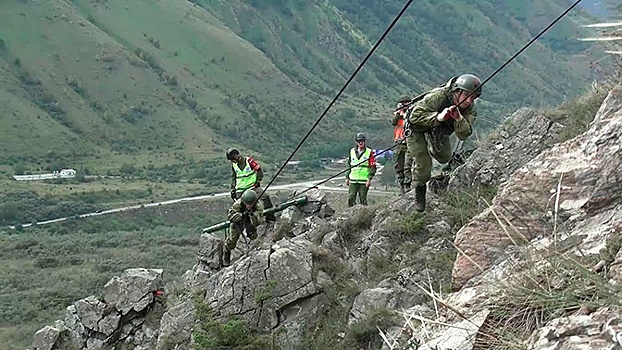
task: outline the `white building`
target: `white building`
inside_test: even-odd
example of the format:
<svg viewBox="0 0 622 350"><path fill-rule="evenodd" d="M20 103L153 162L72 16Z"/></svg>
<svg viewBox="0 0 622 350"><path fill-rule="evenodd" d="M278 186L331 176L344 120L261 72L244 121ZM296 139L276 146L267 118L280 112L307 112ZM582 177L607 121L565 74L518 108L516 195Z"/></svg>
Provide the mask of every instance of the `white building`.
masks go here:
<svg viewBox="0 0 622 350"><path fill-rule="evenodd" d="M59 171L55 171L52 173L32 175L14 175L13 178L18 181L23 181L44 180L63 178L74 178L76 175L76 170L72 169L62 169Z"/></svg>

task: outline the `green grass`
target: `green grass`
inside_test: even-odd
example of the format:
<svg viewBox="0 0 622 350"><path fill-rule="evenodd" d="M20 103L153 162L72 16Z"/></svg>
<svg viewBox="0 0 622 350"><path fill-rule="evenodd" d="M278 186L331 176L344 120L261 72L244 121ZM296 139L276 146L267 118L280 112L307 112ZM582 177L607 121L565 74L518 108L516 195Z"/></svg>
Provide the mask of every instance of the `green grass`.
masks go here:
<svg viewBox="0 0 622 350"><path fill-rule="evenodd" d="M309 3L293 0L285 7L269 2L214 1L180 2L139 0L129 4L121 0L60 2L8 0L1 4L0 27L4 27L0 52L0 98L6 102L0 125L1 165L14 167L20 164L34 170L61 161L75 167L89 167L100 172L119 169L124 162L143 166L191 159L202 160L217 158L231 143L265 159L282 160L349 75L402 4L392 0L381 5L337 0L327 3ZM312 145L340 143L351 139L351 130L376 131L375 145L389 145L391 132L385 116L394 96L435 85L449 76L468 70L484 77L529 38L528 32L513 22L503 5L468 5L446 0L436 4L426 0L410 9L318 129L300 155L321 156ZM529 50L505 72L487 85L486 99L491 102L481 113L499 121L498 111L524 103L538 104L573 94L583 84L585 71L549 48L546 42ZM565 20L554 38L564 38L564 33L574 34L574 22ZM546 2L540 15L546 19L560 7ZM346 107L359 112L355 120L338 117ZM452 26L438 27L447 11L453 11ZM461 30L468 30L470 41L462 39ZM561 92L559 82L568 83Z"/></svg>
<svg viewBox="0 0 622 350"><path fill-rule="evenodd" d="M575 137L580 134L588 130L589 124L593 121L596 114L606 96L608 91L603 87L589 90L574 100L568 101L554 109L545 110L542 112L552 120L565 126L556 137L559 142L565 141Z"/></svg>
<svg viewBox="0 0 622 350"><path fill-rule="evenodd" d="M1 286L0 319L4 320L0 326L0 349L21 349L30 346L34 332L57 319L64 319L64 310L70 304L91 294L99 295L110 278L121 273L124 269L138 267L164 269L166 281L175 281L194 263L199 234L198 230L160 227L154 228L136 228L132 230L111 230L104 233L90 234L75 226L68 225L65 230L53 230L37 229L24 231L19 234L0 234L0 256L4 267L0 273Z"/></svg>

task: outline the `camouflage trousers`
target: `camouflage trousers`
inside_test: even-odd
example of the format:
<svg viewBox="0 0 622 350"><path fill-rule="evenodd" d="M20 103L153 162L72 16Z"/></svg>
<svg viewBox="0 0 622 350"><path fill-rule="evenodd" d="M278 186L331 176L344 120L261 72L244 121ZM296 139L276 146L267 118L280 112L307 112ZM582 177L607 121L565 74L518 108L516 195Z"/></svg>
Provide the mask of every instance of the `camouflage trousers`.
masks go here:
<svg viewBox="0 0 622 350"><path fill-rule="evenodd" d="M257 227L253 226L248 216L244 216L242 220L243 221L232 223L230 227L230 232L225 241L224 246L224 252L231 252L236 246L240 236L245 230L246 236L252 240L257 237Z"/></svg>
<svg viewBox="0 0 622 350"><path fill-rule="evenodd" d="M413 131L411 135L407 138L407 158L411 159L412 169L412 176L415 187L424 185L430 180L432 168L432 157L442 164L448 163L452 157L451 141L448 135L438 135L434 136L430 133L426 132L419 132Z"/></svg>
<svg viewBox="0 0 622 350"><path fill-rule="evenodd" d="M408 156L406 143L403 143L396 146L394 153L394 166L398 183L401 187L405 184L409 185L412 181L412 175L411 168L412 160Z"/></svg>
<svg viewBox="0 0 622 350"><path fill-rule="evenodd" d="M367 205L367 197L368 189L365 182L356 182L350 181L348 195L348 207L354 206L356 203L356 198L358 194L360 204Z"/></svg>
<svg viewBox="0 0 622 350"><path fill-rule="evenodd" d="M270 197L266 191L261 198L261 199L264 209L267 209L273 207ZM273 214L266 214L265 217L266 221L276 221L275 215ZM263 189L260 187L255 187L252 189L256 192L258 196L262 193ZM236 194L236 198L240 198L244 192L245 191L237 191Z"/></svg>

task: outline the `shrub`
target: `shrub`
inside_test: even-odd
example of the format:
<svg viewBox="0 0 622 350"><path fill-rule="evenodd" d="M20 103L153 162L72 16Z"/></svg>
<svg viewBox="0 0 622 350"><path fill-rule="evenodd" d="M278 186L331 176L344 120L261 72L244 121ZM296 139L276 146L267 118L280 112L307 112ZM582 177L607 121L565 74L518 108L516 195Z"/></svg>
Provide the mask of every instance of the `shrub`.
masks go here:
<svg viewBox="0 0 622 350"><path fill-rule="evenodd" d="M350 217L346 219L346 220L339 224L338 232L343 239L347 242L353 242L356 237L356 233L370 228L372 224L373 219L375 215L375 209L368 206L364 206Z"/></svg>
<svg viewBox="0 0 622 350"><path fill-rule="evenodd" d="M246 323L238 318L232 317L221 323L216 319L215 314L205 303L201 297L195 296L194 301L196 311L196 315L199 322L199 327L193 333L196 349L246 349L250 350L271 349L278 349L269 342L265 340L264 337L249 329Z"/></svg>
<svg viewBox="0 0 622 350"><path fill-rule="evenodd" d="M595 273L578 261L554 252L553 255L535 258L527 264L527 268L502 284L499 292L489 306L491 312L482 331L488 335L479 339L479 345L489 349L524 349L524 344L532 333L554 319L574 314L580 310L594 310L605 307L620 311L622 307L619 296L620 288L609 283L606 277Z"/></svg>
<svg viewBox="0 0 622 350"><path fill-rule="evenodd" d="M589 125L593 120L596 114L607 94L606 89L593 88L589 91L578 98L572 100L565 103L553 110L543 111L550 119L566 126L557 136L557 141L562 142L575 137L587 130Z"/></svg>

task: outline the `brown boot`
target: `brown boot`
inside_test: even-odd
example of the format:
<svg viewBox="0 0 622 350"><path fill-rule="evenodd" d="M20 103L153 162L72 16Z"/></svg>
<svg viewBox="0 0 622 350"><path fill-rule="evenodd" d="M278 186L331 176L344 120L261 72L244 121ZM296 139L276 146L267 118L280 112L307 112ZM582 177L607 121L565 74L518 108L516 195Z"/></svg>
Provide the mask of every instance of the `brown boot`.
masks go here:
<svg viewBox="0 0 622 350"><path fill-rule="evenodd" d="M427 190L426 185L422 185L420 186L416 186L415 189L415 210L419 212L423 212L425 209L425 204L426 188Z"/></svg>

